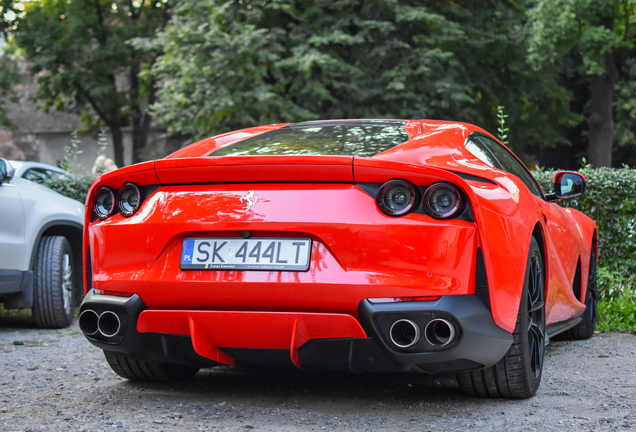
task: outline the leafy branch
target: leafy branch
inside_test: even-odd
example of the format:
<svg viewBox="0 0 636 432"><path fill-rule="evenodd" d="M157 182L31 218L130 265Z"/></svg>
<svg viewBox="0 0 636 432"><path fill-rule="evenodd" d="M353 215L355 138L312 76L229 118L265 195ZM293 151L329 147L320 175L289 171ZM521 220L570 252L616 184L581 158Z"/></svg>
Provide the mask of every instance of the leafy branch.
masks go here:
<svg viewBox="0 0 636 432"><path fill-rule="evenodd" d="M509 128L505 127L505 119L509 116L504 113L504 106L499 105L501 106L497 106L497 117L499 126L497 128L499 140L507 146L510 144L507 140L508 136Z"/></svg>

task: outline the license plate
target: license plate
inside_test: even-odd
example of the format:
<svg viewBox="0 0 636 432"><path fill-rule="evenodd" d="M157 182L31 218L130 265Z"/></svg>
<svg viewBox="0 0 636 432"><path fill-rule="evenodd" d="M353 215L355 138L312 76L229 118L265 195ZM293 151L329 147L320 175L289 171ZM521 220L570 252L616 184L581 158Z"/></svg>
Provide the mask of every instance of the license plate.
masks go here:
<svg viewBox="0 0 636 432"><path fill-rule="evenodd" d="M309 266L311 251L311 239L283 238L255 238L251 239L233 238L186 238L183 242L180 266L182 270L202 269L219 270L266 270L307 271Z"/></svg>

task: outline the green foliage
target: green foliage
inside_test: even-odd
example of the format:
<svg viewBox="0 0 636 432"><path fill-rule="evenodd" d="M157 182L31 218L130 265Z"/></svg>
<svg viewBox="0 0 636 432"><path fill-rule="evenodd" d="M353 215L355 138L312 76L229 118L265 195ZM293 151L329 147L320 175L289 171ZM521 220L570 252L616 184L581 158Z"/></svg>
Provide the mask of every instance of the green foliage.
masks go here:
<svg viewBox="0 0 636 432"><path fill-rule="evenodd" d="M12 97L16 96L12 90L12 86L18 82L18 76L15 64L8 57L0 55L0 126L13 126L13 123L6 117L6 110L3 105L4 101L1 99L7 96Z"/></svg>
<svg viewBox="0 0 636 432"><path fill-rule="evenodd" d="M615 298L610 300L602 298L598 306L598 312L597 331L628 331L636 333L636 290L633 288L624 290Z"/></svg>
<svg viewBox="0 0 636 432"><path fill-rule="evenodd" d="M617 82L616 91L615 111L614 158L632 166L636 166L636 58L631 58L626 60L621 69L621 73L622 79Z"/></svg>
<svg viewBox="0 0 636 432"><path fill-rule="evenodd" d="M61 168L67 171L75 172L79 164L79 155L84 151L80 149L81 141L78 136L78 132L76 129L72 134L70 146L64 146L64 158L61 162Z"/></svg>
<svg viewBox="0 0 636 432"><path fill-rule="evenodd" d="M88 191L94 180L92 177L86 176L71 176L69 177L60 177L52 179L46 182L45 186L63 195L81 202L85 204Z"/></svg>
<svg viewBox="0 0 636 432"><path fill-rule="evenodd" d="M499 140L507 146L510 144L507 139L509 130L505 125L506 119L509 115L504 114L504 106L497 106L497 117L499 125L497 129L498 135Z"/></svg>
<svg viewBox="0 0 636 432"><path fill-rule="evenodd" d="M154 102L154 83L151 77L143 77L140 72L154 62L158 53L139 41L154 36L157 29L163 26L168 18L172 2L162 1L63 0L44 0L25 4L25 12L17 18L12 34L29 63L29 71L38 78L39 89L36 97L44 102L45 109L52 107L78 114L89 127L99 126L97 119L112 131L117 165L123 166L123 148L121 128L132 125L134 140L147 133L150 119L145 113L146 104Z"/></svg>
<svg viewBox="0 0 636 432"><path fill-rule="evenodd" d="M561 206L576 208L589 216L596 221L598 227L599 241L599 266L605 267L609 271L616 272L623 277L628 277L636 273L636 190L634 186L636 182L636 170L628 168L615 169L609 168L600 168L596 169L586 166L578 171L587 178L587 190L580 198L558 201ZM551 191L555 170L536 170L534 174L546 191Z"/></svg>
<svg viewBox="0 0 636 432"><path fill-rule="evenodd" d="M619 169L603 168L594 169L587 165L578 171L587 178L587 188L583 196L573 199L558 201L561 206L579 209L597 222L599 241L598 248L599 252L597 273L598 289L600 295L597 330L602 331L636 331L636 188L636 169L623 168ZM550 191L556 170L543 170L539 169L532 172L546 191Z"/></svg>
<svg viewBox="0 0 636 432"><path fill-rule="evenodd" d="M509 0L436 2L351 0L275 1L233 0L182 0L174 11L172 20L160 38L165 53L153 68L160 86L158 103L153 106L156 117L173 131L191 134L198 138L238 128L267 123L336 118L432 118L470 121L494 131L498 127L491 114L499 104L509 106L513 148L527 141L549 145L562 139L554 128L567 120L568 96L547 75L534 72L526 66L521 30L525 17L523 7Z"/></svg>
<svg viewBox="0 0 636 432"><path fill-rule="evenodd" d="M623 110L626 104L619 100L620 106L612 106L617 92L629 93L631 80L629 68L619 67L625 60L634 56L634 42L636 38L636 0L537 0L529 4L525 28L528 60L537 70L548 71L558 76L558 82L573 95L574 101L570 108L579 118L579 125L566 131L571 143L577 145L582 151L586 146L588 159L593 166L612 166L612 157L615 152L622 162L636 160L622 149L613 152L614 126L618 118L617 132L619 137L628 135L632 121ZM618 117L612 118L615 107ZM585 116L588 122L581 122Z"/></svg>
<svg viewBox="0 0 636 432"><path fill-rule="evenodd" d="M93 177L81 175L78 170L79 164L79 155L84 152L81 149L81 141L78 136L78 131L74 131L71 135L71 139L70 144L64 147L64 158L61 162L61 168L72 173L68 176L53 178L48 181L43 185L63 195L84 203L86 200L89 189L94 180ZM98 141L100 151L102 150L103 142L105 139L105 131L102 129L99 134Z"/></svg>
<svg viewBox="0 0 636 432"><path fill-rule="evenodd" d="M636 0L539 0L529 9L527 26L529 59L537 68L546 65L558 65L565 68L572 67L570 53L576 53L582 57L582 67L588 75L602 74L605 70L604 54L624 47L629 48L633 46L634 29L630 28L630 23L633 19L633 10L636 4Z"/></svg>
<svg viewBox="0 0 636 432"><path fill-rule="evenodd" d="M602 266L597 269L598 292L602 298L612 301L616 300L631 289L636 288L636 275L626 275L618 271L614 271L610 270L606 267Z"/></svg>

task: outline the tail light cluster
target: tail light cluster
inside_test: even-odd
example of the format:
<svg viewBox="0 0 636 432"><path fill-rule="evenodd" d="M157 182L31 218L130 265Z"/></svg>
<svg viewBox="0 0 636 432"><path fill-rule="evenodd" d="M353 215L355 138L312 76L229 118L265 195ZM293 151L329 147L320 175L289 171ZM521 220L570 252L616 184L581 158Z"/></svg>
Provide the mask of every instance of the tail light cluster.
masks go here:
<svg viewBox="0 0 636 432"><path fill-rule="evenodd" d="M465 198L457 186L448 182L439 182L427 187L422 196L420 189L408 181L400 179L394 179L388 181L381 186L376 197L379 208L386 214L390 216L402 216L418 209L422 203L425 211L429 215L437 219L449 219L460 215L465 205Z"/></svg>
<svg viewBox="0 0 636 432"><path fill-rule="evenodd" d="M96 193L93 200L93 210L98 219L103 220L108 218L118 210L124 217L129 217L136 213L140 206L142 201L142 195L140 190L134 183L127 183L118 191L116 198L114 191L107 187L101 187Z"/></svg>

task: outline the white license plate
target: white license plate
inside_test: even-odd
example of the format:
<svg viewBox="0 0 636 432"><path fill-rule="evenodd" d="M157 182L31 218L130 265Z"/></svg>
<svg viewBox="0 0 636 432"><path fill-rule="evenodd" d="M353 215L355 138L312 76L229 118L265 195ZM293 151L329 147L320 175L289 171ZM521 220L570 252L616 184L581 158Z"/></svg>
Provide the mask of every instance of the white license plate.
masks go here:
<svg viewBox="0 0 636 432"><path fill-rule="evenodd" d="M268 270L307 271L309 266L311 251L311 239L283 238L252 238L248 239L236 238L187 238L183 240L180 268L184 270L200 269L221 270Z"/></svg>

